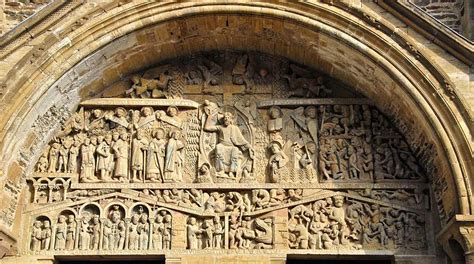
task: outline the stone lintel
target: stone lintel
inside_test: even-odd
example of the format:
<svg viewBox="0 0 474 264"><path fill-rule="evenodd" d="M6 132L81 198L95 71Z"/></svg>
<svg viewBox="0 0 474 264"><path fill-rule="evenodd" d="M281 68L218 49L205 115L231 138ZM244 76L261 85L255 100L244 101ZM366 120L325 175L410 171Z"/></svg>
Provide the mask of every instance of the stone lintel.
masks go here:
<svg viewBox="0 0 474 264"><path fill-rule="evenodd" d="M368 105L373 105L373 102L365 98L316 98L314 99L281 99L263 100L257 103L257 108L267 108L273 106L294 106L315 105L327 105L336 104L349 105L353 104Z"/></svg>
<svg viewBox="0 0 474 264"><path fill-rule="evenodd" d="M93 107L96 106L133 106L172 106L195 109L199 107L199 103L188 99L148 99L126 98L98 98L94 99L91 99L81 102L81 106Z"/></svg>

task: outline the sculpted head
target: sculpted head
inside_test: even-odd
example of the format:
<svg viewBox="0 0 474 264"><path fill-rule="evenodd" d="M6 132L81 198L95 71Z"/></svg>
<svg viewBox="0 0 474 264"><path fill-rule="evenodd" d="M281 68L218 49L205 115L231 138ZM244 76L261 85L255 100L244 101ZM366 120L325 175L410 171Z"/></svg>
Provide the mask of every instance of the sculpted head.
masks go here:
<svg viewBox="0 0 474 264"><path fill-rule="evenodd" d="M58 222L61 223L65 223L66 221L66 217L64 215L60 215L58 219Z"/></svg>
<svg viewBox="0 0 474 264"><path fill-rule="evenodd" d="M175 106L169 106L166 111L169 116L171 117L175 117L179 112L178 108Z"/></svg>
<svg viewBox="0 0 474 264"><path fill-rule="evenodd" d="M134 75L131 77L131 81L135 84L138 84L140 81L141 77L138 75Z"/></svg>
<svg viewBox="0 0 474 264"><path fill-rule="evenodd" d="M134 224L138 224L140 216L137 214L136 214L132 216L132 223Z"/></svg>
<svg viewBox="0 0 474 264"><path fill-rule="evenodd" d="M116 131L114 131L112 135L113 140L116 141L120 138L120 133L119 133Z"/></svg>
<svg viewBox="0 0 474 264"><path fill-rule="evenodd" d="M127 112L126 112L125 108L121 107L118 107L115 111L116 116L119 117L125 117Z"/></svg>
<svg viewBox="0 0 474 264"><path fill-rule="evenodd" d="M224 127L225 126L233 125L234 123L234 115L230 112L225 112L224 115L223 119L224 123Z"/></svg>
<svg viewBox="0 0 474 264"><path fill-rule="evenodd" d="M170 132L169 137L174 139L176 140L180 138L181 134L182 133L178 130L173 130L171 131Z"/></svg>
<svg viewBox="0 0 474 264"><path fill-rule="evenodd" d="M281 117L282 116L282 112L280 108L281 107L276 106L272 106L268 111L269 111L269 116L270 114L271 119L276 119Z"/></svg>
<svg viewBox="0 0 474 264"><path fill-rule="evenodd" d="M100 109L96 109L92 110L92 113L94 118L100 118L102 115L102 110Z"/></svg>
<svg viewBox="0 0 474 264"><path fill-rule="evenodd" d="M40 228L42 226L42 222L38 220L34 222L34 226L37 228Z"/></svg>
<svg viewBox="0 0 474 264"><path fill-rule="evenodd" d="M314 154L316 151L316 143L312 141L311 141L307 143L306 147L309 153Z"/></svg>
<svg viewBox="0 0 474 264"><path fill-rule="evenodd" d="M333 197L334 201L334 205L337 207L342 207L344 202L344 196L336 195L338 196L335 196Z"/></svg>
<svg viewBox="0 0 474 264"><path fill-rule="evenodd" d="M70 223L74 222L74 218L75 219L74 215L68 215L68 222Z"/></svg>
<svg viewBox="0 0 474 264"><path fill-rule="evenodd" d="M150 107L143 107L141 110L141 114L145 117L147 117L153 114L153 109Z"/></svg>
<svg viewBox="0 0 474 264"><path fill-rule="evenodd" d="M138 130L140 131L137 131L137 139L140 140L144 137L143 136L144 132L142 130Z"/></svg>
<svg viewBox="0 0 474 264"><path fill-rule="evenodd" d="M165 215L164 219L166 223L170 223L172 218L173 217L169 214Z"/></svg>
<svg viewBox="0 0 474 264"><path fill-rule="evenodd" d="M270 148L272 153L275 154L280 152L281 150L281 146L279 142L278 142L275 141L271 143Z"/></svg>
<svg viewBox="0 0 474 264"><path fill-rule="evenodd" d="M315 107L313 106L308 106L305 110L305 116L312 119L316 118L317 111Z"/></svg>
<svg viewBox="0 0 474 264"><path fill-rule="evenodd" d="M207 163L203 163L200 168L200 170L199 170L202 175L204 175L208 173L210 169L210 165Z"/></svg>
<svg viewBox="0 0 474 264"><path fill-rule="evenodd" d="M158 214L155 218L155 222L158 223L162 223L163 221L163 216L159 215Z"/></svg>
<svg viewBox="0 0 474 264"><path fill-rule="evenodd" d="M154 131L154 137L157 139L163 139L165 132L162 128L158 128L158 129Z"/></svg>

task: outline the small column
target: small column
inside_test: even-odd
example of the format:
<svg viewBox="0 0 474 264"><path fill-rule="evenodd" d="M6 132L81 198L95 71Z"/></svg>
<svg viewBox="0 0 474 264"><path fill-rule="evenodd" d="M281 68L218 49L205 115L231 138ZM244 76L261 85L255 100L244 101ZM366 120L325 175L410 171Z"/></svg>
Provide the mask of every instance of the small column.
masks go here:
<svg viewBox="0 0 474 264"><path fill-rule="evenodd" d="M100 251L105 249L103 249L104 231L104 224L106 220L107 222L107 219L105 218L100 218L100 233L99 242L99 246L98 250Z"/></svg>
<svg viewBox="0 0 474 264"><path fill-rule="evenodd" d="M33 190L33 203L37 203L38 195L38 190L40 185L38 183L34 183L33 186L34 187Z"/></svg>
<svg viewBox="0 0 474 264"><path fill-rule="evenodd" d="M79 219L76 217L74 221L76 222L76 229L75 233L74 242L73 250L75 250L79 248L79 243L80 231L80 227L82 224L82 219L83 218Z"/></svg>
<svg viewBox="0 0 474 264"><path fill-rule="evenodd" d="M225 232L224 237L224 247L225 249L229 249L229 214L231 213L225 213L224 220L225 225L224 228Z"/></svg>
<svg viewBox="0 0 474 264"><path fill-rule="evenodd" d="M53 193L54 184L49 184L47 185L48 187L48 201L49 203L53 202L52 199L52 191Z"/></svg>
<svg viewBox="0 0 474 264"><path fill-rule="evenodd" d="M131 220L130 218L126 218L124 219L125 225L125 244L123 249L128 250L129 248L129 229Z"/></svg>
<svg viewBox="0 0 474 264"><path fill-rule="evenodd" d="M470 264L474 264L474 215L456 215L447 225L443 230L437 237L439 242L442 246L445 252L448 256L453 264L459 264L463 263Z"/></svg>

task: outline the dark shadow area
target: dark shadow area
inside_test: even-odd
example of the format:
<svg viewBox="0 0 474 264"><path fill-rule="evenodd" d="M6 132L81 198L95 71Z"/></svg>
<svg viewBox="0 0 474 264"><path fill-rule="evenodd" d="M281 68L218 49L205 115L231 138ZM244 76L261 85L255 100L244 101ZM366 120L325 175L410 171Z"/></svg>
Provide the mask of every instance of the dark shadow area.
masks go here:
<svg viewBox="0 0 474 264"><path fill-rule="evenodd" d="M136 260L132 259L124 260L106 260L93 259L89 260L65 260L57 261L56 264L165 264L165 260L161 259L155 260Z"/></svg>
<svg viewBox="0 0 474 264"><path fill-rule="evenodd" d="M289 259L285 262L288 264L392 264L392 260L375 260L357 259L357 257L354 257L354 260L339 260L335 259L331 260L311 259Z"/></svg>

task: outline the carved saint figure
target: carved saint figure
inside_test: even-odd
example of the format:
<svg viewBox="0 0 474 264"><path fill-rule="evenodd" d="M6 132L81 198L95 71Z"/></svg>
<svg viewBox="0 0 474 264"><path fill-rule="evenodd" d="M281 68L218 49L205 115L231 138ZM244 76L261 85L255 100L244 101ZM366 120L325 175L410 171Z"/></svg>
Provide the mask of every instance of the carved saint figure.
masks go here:
<svg viewBox="0 0 474 264"><path fill-rule="evenodd" d="M203 163L199 169L198 176L196 180L197 183L213 183L213 180L210 173L210 165L207 163Z"/></svg>
<svg viewBox="0 0 474 264"><path fill-rule="evenodd" d="M187 249L198 249L198 235L202 234L203 230L201 229L200 228L195 217L191 217L188 219L187 230Z"/></svg>
<svg viewBox="0 0 474 264"><path fill-rule="evenodd" d="M95 182L96 180L95 175L94 177L95 163L94 154L95 150L94 146L90 144L91 142L89 138L85 138L84 142L81 148L81 181L84 182Z"/></svg>
<svg viewBox="0 0 474 264"><path fill-rule="evenodd" d="M315 107L313 106L309 106L304 109L304 114L303 118L299 113L302 111L302 107L295 110L295 112L290 115L299 129L309 134L309 140L306 140L306 142L310 140L314 142L318 142L317 132L318 130L317 111ZM306 143L304 138L303 136L303 143L302 145Z"/></svg>
<svg viewBox="0 0 474 264"><path fill-rule="evenodd" d="M133 250L138 250L139 248L139 241L138 226L140 215L136 214L134 214L131 219L131 221L128 227L128 249Z"/></svg>
<svg viewBox="0 0 474 264"><path fill-rule="evenodd" d="M315 142L309 141L311 142L307 142L305 148L304 146L305 151L303 155L299 161L300 165L305 171L305 173L309 182L312 182L316 180L316 174L313 163L316 163L315 157L314 157L316 152L317 147Z"/></svg>
<svg viewBox="0 0 474 264"><path fill-rule="evenodd" d="M137 231L139 236L139 249L143 250L148 249L148 245L149 239L150 229L148 221L148 214L143 212L140 216L139 223L137 227Z"/></svg>
<svg viewBox="0 0 474 264"><path fill-rule="evenodd" d="M111 128L114 128L120 126L124 128L128 128L129 126L129 124L127 118L127 113L126 109L122 107L119 107L115 109L115 112L113 116L111 113L109 113L103 117L107 120L108 120L112 121Z"/></svg>
<svg viewBox="0 0 474 264"><path fill-rule="evenodd" d="M134 127L137 129L142 129L140 130L148 129L152 128L156 120L155 116L153 115L154 113L153 108L149 107L143 107L140 112L140 116L139 116L138 120L134 121Z"/></svg>
<svg viewBox="0 0 474 264"><path fill-rule="evenodd" d="M229 178L235 178L237 173L240 168L240 162L242 154L241 149L245 151L248 150L250 159L253 159L253 150L251 146L243 136L238 126L234 125L234 118L233 114L229 112L225 112L223 118L223 125L212 124L213 117L208 116L204 127L205 131L218 133L218 142L215 151L215 168L217 173L222 177L225 172Z"/></svg>
<svg viewBox="0 0 474 264"><path fill-rule="evenodd" d="M274 141L270 144L270 148L272 153L272 155L269 160L268 165L270 172L271 181L277 183L281 182L285 182L289 179L287 179L288 173L288 169L286 166L289 160L287 156L282 150L282 148L279 142Z"/></svg>
<svg viewBox="0 0 474 264"><path fill-rule="evenodd" d="M75 246L76 228L76 221L74 215L68 215L67 220L66 239L65 244L66 250L73 250Z"/></svg>
<svg viewBox="0 0 474 264"><path fill-rule="evenodd" d="M125 242L125 237L126 229L124 221L122 219L122 215L120 211L118 206L115 205L111 211L109 215L109 220L105 223L107 223L107 231L104 227L104 242L107 234L107 243L109 247L108 249L113 250L120 250L124 248Z"/></svg>
<svg viewBox="0 0 474 264"><path fill-rule="evenodd" d="M58 162L60 146L62 146L58 143L53 143L49 152L49 165L48 172L56 172L57 170L57 162Z"/></svg>
<svg viewBox="0 0 474 264"><path fill-rule="evenodd" d="M37 171L40 172L47 172L49 163L48 160L48 155L47 153L43 153L39 159L37 165Z"/></svg>
<svg viewBox="0 0 474 264"><path fill-rule="evenodd" d="M68 173L76 173L77 171L77 160L79 155L80 147L80 141L76 140L74 140L74 142L69 150L69 156L67 170Z"/></svg>
<svg viewBox="0 0 474 264"><path fill-rule="evenodd" d="M32 231L31 234L31 250L35 252L39 251L41 250L42 236L42 227L43 225L41 221L37 220L36 220L33 225Z"/></svg>
<svg viewBox="0 0 474 264"><path fill-rule="evenodd" d="M97 159L97 169L100 173L100 179L104 182L110 181L111 179L109 171L109 162L112 162L111 159L110 147L108 143L104 138L103 136L99 136L98 139L98 146L96 147Z"/></svg>
<svg viewBox="0 0 474 264"><path fill-rule="evenodd" d="M137 133L137 138L133 139L132 150L132 182L143 182L144 169L146 165L146 161L145 159L148 147L148 140L143 136L143 131L139 130Z"/></svg>
<svg viewBox="0 0 474 264"><path fill-rule="evenodd" d="M166 150L166 143L164 138L165 132L162 128L153 131L153 137L148 147L147 172L147 177L149 181L156 182L162 182L164 174L164 162Z"/></svg>
<svg viewBox="0 0 474 264"><path fill-rule="evenodd" d="M100 222L99 215L93 215L92 219L92 223L90 227L91 237L90 247L92 250L96 250L99 249L99 243L101 230L100 229Z"/></svg>
<svg viewBox="0 0 474 264"><path fill-rule="evenodd" d="M88 250L90 249L91 231L90 227L90 223L89 223L91 219L89 214L87 212L83 217L82 221L80 223L79 243L79 249L84 250Z"/></svg>
<svg viewBox="0 0 474 264"><path fill-rule="evenodd" d="M71 145L71 138L67 137L65 137L61 139L61 145L59 149L58 171L59 172L67 172L68 159L69 149Z"/></svg>
<svg viewBox="0 0 474 264"><path fill-rule="evenodd" d="M164 216L164 220L163 239L163 249L171 249L171 244L172 226L172 217L169 213Z"/></svg>
<svg viewBox="0 0 474 264"><path fill-rule="evenodd" d="M174 130L170 132L170 138L168 141L166 148L165 165L165 169L164 182L181 182L182 180L183 158L182 154L182 150L185 145L180 139L182 133L178 130Z"/></svg>
<svg viewBox="0 0 474 264"><path fill-rule="evenodd" d="M62 215L61 214L58 218L58 222L56 226L55 240L55 244L54 249L57 250L62 250L66 249L66 235L68 227L66 221L66 216Z"/></svg>
<svg viewBox="0 0 474 264"><path fill-rule="evenodd" d="M267 125L268 132L276 132L281 131L283 127L282 114L280 107L276 106L272 106L268 111L270 118Z"/></svg>
<svg viewBox="0 0 474 264"><path fill-rule="evenodd" d="M42 243L41 248L45 250L49 250L50 248L51 239L52 233L51 225L49 220L45 220L43 221L42 238Z"/></svg>
<svg viewBox="0 0 474 264"><path fill-rule="evenodd" d="M128 170L129 150L128 135L124 132L120 134L120 139L119 139L114 143L113 148L116 160L115 165L115 171L114 176L121 182L126 182L128 175Z"/></svg>
<svg viewBox="0 0 474 264"><path fill-rule="evenodd" d="M151 248L156 250L156 249L160 250L163 249L163 235L164 229L163 216L158 214L155 218L155 223L154 221L153 226L152 233L153 231L152 238L152 244Z"/></svg>
<svg viewBox="0 0 474 264"><path fill-rule="evenodd" d="M213 248L218 249L222 248L222 238L224 234L224 227L223 227L219 216L215 216L213 220Z"/></svg>

